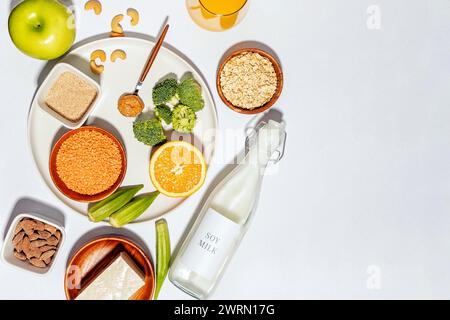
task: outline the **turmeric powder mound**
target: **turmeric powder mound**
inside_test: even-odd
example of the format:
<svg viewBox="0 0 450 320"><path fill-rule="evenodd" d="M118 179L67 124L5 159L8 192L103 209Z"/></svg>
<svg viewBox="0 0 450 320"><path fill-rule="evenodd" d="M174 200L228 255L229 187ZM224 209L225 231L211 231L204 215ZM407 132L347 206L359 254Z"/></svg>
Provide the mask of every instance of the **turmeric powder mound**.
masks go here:
<svg viewBox="0 0 450 320"><path fill-rule="evenodd" d="M123 116L130 117L135 117L139 115L143 110L144 106L141 100L138 96L133 94L128 94L130 95L125 95L120 98L118 103L118 107L119 111Z"/></svg>

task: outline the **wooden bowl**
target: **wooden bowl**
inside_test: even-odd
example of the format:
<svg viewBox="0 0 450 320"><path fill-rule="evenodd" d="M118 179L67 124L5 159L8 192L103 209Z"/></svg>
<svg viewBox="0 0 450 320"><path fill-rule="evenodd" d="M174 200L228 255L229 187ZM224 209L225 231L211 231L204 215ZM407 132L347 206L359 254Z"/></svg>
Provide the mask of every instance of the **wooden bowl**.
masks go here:
<svg viewBox="0 0 450 320"><path fill-rule="evenodd" d="M49 169L52 180L57 189L63 194L69 198L76 201L89 203L93 202L97 202L107 197L116 191L122 183L126 173L127 165L126 155L123 146L116 137L106 130L92 126L85 126L80 128L70 131L63 135L55 144L51 152L49 163ZM121 173L113 186L103 192L93 195L85 195L69 189L59 176L56 169L56 157L63 142L76 133L83 131L87 131L89 130L93 130L101 133L107 136L115 142L119 149L121 155L122 161Z"/></svg>
<svg viewBox="0 0 450 320"><path fill-rule="evenodd" d="M231 109L239 113L244 114L257 114L263 112L267 110L274 105L281 95L283 87L283 73L280 65L278 61L270 54L260 49L254 48L245 48L233 52L226 58L221 62L217 73L216 84L219 96L226 105ZM226 98L223 93L220 82L220 76L222 72L225 65L233 58L247 52L257 53L266 58L271 62L274 67L277 78L277 87L275 92L270 101L263 105L259 107L252 109L246 109L235 106L230 102Z"/></svg>
<svg viewBox="0 0 450 320"><path fill-rule="evenodd" d="M138 290L130 300L152 300L155 289L155 281L154 268L150 259L139 246L129 240L119 236L108 236L96 239L86 244L76 252L69 262L65 273L64 286L65 293L68 300L74 300L85 287L102 271L115 256L121 252L126 252L143 272L145 275L145 284L142 288Z"/></svg>

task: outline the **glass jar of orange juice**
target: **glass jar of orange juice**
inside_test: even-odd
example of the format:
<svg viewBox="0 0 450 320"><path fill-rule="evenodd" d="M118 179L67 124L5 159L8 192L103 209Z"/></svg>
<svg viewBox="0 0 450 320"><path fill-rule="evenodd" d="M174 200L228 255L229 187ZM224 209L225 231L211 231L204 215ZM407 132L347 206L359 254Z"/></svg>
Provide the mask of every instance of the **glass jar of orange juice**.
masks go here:
<svg viewBox="0 0 450 320"><path fill-rule="evenodd" d="M212 31L223 31L231 28L239 23L245 15L248 7L249 0L186 0L188 11L192 19L200 26L205 29Z"/></svg>

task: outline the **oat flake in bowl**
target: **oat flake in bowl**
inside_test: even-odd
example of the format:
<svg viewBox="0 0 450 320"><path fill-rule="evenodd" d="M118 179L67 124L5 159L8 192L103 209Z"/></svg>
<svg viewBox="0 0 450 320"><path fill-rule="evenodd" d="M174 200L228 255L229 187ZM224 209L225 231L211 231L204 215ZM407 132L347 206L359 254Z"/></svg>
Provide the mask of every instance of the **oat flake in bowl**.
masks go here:
<svg viewBox="0 0 450 320"><path fill-rule="evenodd" d="M271 61L258 53L254 52L245 52L230 59L223 67L220 77L220 84L223 95L230 103L237 107L250 110L260 107L270 101L276 92L278 83L276 71Z"/></svg>

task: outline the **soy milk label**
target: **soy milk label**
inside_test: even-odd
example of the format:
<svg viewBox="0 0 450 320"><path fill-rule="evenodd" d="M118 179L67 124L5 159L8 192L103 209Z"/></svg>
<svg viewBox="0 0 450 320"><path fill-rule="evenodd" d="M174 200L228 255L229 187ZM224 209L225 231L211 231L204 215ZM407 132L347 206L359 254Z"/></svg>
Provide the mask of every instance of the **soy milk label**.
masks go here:
<svg viewBox="0 0 450 320"><path fill-rule="evenodd" d="M199 275L209 280L213 280L223 265L228 255L230 254L236 240L240 233L241 226L228 219L213 209L209 208L197 230L193 236L181 259L182 263Z"/></svg>

